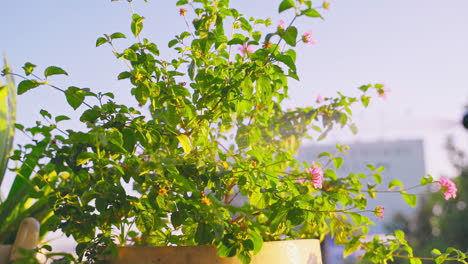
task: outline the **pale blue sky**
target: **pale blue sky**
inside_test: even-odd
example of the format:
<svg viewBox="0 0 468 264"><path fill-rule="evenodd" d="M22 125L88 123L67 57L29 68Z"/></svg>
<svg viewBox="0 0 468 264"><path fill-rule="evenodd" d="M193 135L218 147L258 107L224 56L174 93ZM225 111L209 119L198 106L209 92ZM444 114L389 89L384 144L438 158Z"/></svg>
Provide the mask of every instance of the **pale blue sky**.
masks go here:
<svg viewBox="0 0 468 264"><path fill-rule="evenodd" d="M468 150L467 133L454 123L460 119L468 97L468 0L441 1L427 0L343 0L331 2L331 10L324 11L325 21L305 19L298 22L303 30L313 29L316 44L300 47L298 65L302 81L292 85L291 99L286 106L304 106L313 104L317 94L328 96L340 91L346 94L356 94L356 86L371 82L385 82L392 90L387 101L377 99L367 111L357 111L355 118L361 132L357 137L352 137L347 133L334 133L330 139L348 142L352 140L385 140L420 137L425 138L428 173L436 174L451 172L444 153L443 142L447 134L457 135L461 147ZM120 61L116 60L107 46L95 47L95 39L104 33L122 32L130 36L129 30L130 12L126 1L118 2L87 0L74 1L52 0L17 0L1 2L2 24L0 38L0 52L6 53L15 69L19 69L23 63L29 61L37 65L40 70L49 65L61 66L70 74L69 78L58 77L51 80L63 87L71 85L91 88L98 91L114 91L122 102L128 100L129 88L126 82L118 82L115 76L126 68ZM136 12L147 17L143 34L157 43L164 52L167 42L174 33L185 29L185 24L174 5L175 1L151 1L147 3L134 0ZM60 93L44 87L21 96L18 100L18 122L29 123L40 118L36 113L42 108L50 110L54 114L72 114ZM279 1L263 0L232 0L233 5L246 14L272 18L275 24L280 18L287 20L289 15L277 16L276 11ZM129 41L122 41L116 45L124 49Z"/></svg>

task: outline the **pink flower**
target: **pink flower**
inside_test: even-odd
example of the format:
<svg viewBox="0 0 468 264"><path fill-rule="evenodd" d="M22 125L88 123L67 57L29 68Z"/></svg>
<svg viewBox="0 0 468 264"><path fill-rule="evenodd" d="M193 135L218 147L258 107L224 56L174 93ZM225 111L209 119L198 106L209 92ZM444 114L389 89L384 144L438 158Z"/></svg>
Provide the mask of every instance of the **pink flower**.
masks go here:
<svg viewBox="0 0 468 264"><path fill-rule="evenodd" d="M322 187L322 183L324 178L323 175L323 170L321 169L317 163L313 162L313 164L312 168L308 168L305 170L311 174L313 179L312 180L314 187L317 188L321 189Z"/></svg>
<svg viewBox="0 0 468 264"><path fill-rule="evenodd" d="M285 28L285 21L284 20L280 20L278 25L278 29L284 30Z"/></svg>
<svg viewBox="0 0 468 264"><path fill-rule="evenodd" d="M456 198L457 189L455 183L450 180L450 179L443 177L439 180L438 184L442 191L444 192L445 200L449 200L451 198Z"/></svg>
<svg viewBox="0 0 468 264"><path fill-rule="evenodd" d="M324 99L321 95L317 95L316 101L317 103L321 103L325 100Z"/></svg>
<svg viewBox="0 0 468 264"><path fill-rule="evenodd" d="M239 51L241 52L243 56L245 56L250 53L253 53L254 52L254 48L246 43L244 43L240 48L239 46Z"/></svg>
<svg viewBox="0 0 468 264"><path fill-rule="evenodd" d="M377 89L378 96L381 98L386 99L387 99L388 94L391 90L390 88L384 85L383 87Z"/></svg>
<svg viewBox="0 0 468 264"><path fill-rule="evenodd" d="M384 219L384 212L385 208L383 206L379 206L375 208L374 212L375 216L380 217L378 218Z"/></svg>
<svg viewBox="0 0 468 264"><path fill-rule="evenodd" d="M312 31L310 30L306 32L302 35L302 41L307 44L315 44L314 40L312 38Z"/></svg>

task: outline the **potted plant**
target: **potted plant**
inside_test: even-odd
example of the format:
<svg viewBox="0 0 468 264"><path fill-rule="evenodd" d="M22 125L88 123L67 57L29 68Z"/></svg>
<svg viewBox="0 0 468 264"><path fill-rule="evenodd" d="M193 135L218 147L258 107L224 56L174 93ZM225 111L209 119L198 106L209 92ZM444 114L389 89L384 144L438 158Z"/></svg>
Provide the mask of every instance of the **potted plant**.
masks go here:
<svg viewBox="0 0 468 264"><path fill-rule="evenodd" d="M312 33L296 27L297 19L321 19L320 8L328 9L328 2L313 8L311 1L282 0L277 11L292 13L292 19L272 24L270 19L247 18L230 6L228 0L179 0L176 4L179 14L187 23L187 30L178 34L167 45L175 51L173 55L161 53L157 45L142 35L144 17L132 12L131 32L136 42L120 52L114 44L126 35L119 32L107 34L97 39L96 46L108 44L127 68L117 78L128 82L138 107L119 103L112 93L96 93L88 89L72 86L65 88L54 85L52 79L57 75L67 75L67 71L55 66L47 67L41 76L34 72L35 65L26 62L23 75L7 72L25 78L18 86L19 94L42 85L51 87L63 93L69 105L82 113L78 120L87 126L86 130L61 129L61 122L70 118L62 115L54 116L45 110L40 112L51 124L38 123L35 127L20 130L41 137L41 158L34 165L39 174L38 187L48 186L54 191L44 194L54 209L53 224L48 227L59 229L77 241L78 262L101 262L106 254L112 254L122 261L138 263L138 259L127 260L127 254L144 256L147 248L124 246L188 246L211 245L207 251L217 248L217 263L264 263L254 257L263 247L272 249L263 242L299 239L322 239L327 235L334 236L336 243L345 245L346 255L365 247L364 258L376 262L385 262L397 256L411 259L412 263L418 263L401 232L396 232L390 241L375 240L364 242L370 214L383 215L383 207L366 209L367 193L372 197L378 192L374 184L364 187L359 178L366 175L337 175L336 171L343 163L343 159L329 153L322 153L327 162L300 163L294 158L303 138L323 139L334 126L347 126L356 131L351 119L352 104L368 105L372 94L385 96L386 88L382 83L359 86L360 96L352 97L339 93L335 98L319 98L307 108L284 109L281 102L288 97L289 80L300 80L296 65L296 45L313 44ZM389 188L396 187L410 204L415 204L415 196L407 193L399 181L394 181ZM374 181L380 183L382 169L369 166ZM314 258L307 258L293 263L321 263L317 251ZM434 182L430 176L421 180L423 185ZM159 248L163 255L175 248ZM198 254L202 249L184 248ZM159 257L160 263L180 263L173 260L166 262ZM338 151L346 151L346 146L338 146ZM449 258L449 253L440 253L441 257ZM22 158L19 152L14 158Z"/></svg>

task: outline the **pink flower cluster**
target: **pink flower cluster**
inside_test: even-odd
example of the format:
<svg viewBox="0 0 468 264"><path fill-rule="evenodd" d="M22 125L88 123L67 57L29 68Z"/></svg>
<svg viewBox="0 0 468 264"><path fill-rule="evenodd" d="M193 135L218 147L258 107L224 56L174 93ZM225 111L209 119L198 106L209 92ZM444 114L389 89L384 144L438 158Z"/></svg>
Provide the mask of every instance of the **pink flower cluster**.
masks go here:
<svg viewBox="0 0 468 264"><path fill-rule="evenodd" d="M243 56L245 56L250 53L253 53L255 51L253 47L252 46L247 44L248 43L244 43L240 48L239 46L239 51L241 52Z"/></svg>
<svg viewBox="0 0 468 264"><path fill-rule="evenodd" d="M317 95L316 100L317 103L321 103L325 100L324 99L321 95Z"/></svg>
<svg viewBox="0 0 468 264"><path fill-rule="evenodd" d="M455 183L450 180L450 179L443 177L441 177L438 183L439 186L444 193L445 199L445 200L449 200L451 198L456 198L457 189Z"/></svg>
<svg viewBox="0 0 468 264"><path fill-rule="evenodd" d="M285 23L285 21L284 20L280 20L278 25L278 29L280 30L284 30L286 26Z"/></svg>
<svg viewBox="0 0 468 264"><path fill-rule="evenodd" d="M312 38L312 31L310 30L306 32L302 35L302 41L306 44L315 44L315 42Z"/></svg>
<svg viewBox="0 0 468 264"><path fill-rule="evenodd" d="M387 99L388 95L388 93L392 90L389 87L385 86L381 88L379 88L377 90L378 96L383 99Z"/></svg>
<svg viewBox="0 0 468 264"><path fill-rule="evenodd" d="M322 183L324 178L323 175L323 170L317 163L313 162L313 164L312 168L307 168L306 171L312 175L312 182L315 188L317 188L321 189L322 187Z"/></svg>
<svg viewBox="0 0 468 264"><path fill-rule="evenodd" d="M384 212L385 208L383 206L379 206L375 208L374 212L375 216L380 217L378 218L384 219Z"/></svg>

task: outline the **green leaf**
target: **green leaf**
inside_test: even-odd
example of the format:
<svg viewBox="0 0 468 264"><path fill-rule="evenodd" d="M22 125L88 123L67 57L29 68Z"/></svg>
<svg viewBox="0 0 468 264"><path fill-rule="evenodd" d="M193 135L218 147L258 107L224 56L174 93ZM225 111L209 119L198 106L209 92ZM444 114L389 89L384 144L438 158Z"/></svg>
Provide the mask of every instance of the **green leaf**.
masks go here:
<svg viewBox="0 0 468 264"><path fill-rule="evenodd" d="M58 75L62 74L64 75L68 75L68 73L62 69L58 67L54 66L50 66L45 70L44 75L46 78L52 75Z"/></svg>
<svg viewBox="0 0 468 264"><path fill-rule="evenodd" d="M309 17L316 17L323 18L320 13L316 10L312 8L308 8L310 9L303 10L301 14L301 15L305 15Z"/></svg>
<svg viewBox="0 0 468 264"><path fill-rule="evenodd" d="M136 225L139 230L143 233L147 233L151 232L154 226L154 218L150 213L146 212L142 212L137 216L136 221Z"/></svg>
<svg viewBox="0 0 468 264"><path fill-rule="evenodd" d="M103 37L99 37L96 41L96 47L100 46L108 42L108 40Z"/></svg>
<svg viewBox="0 0 468 264"><path fill-rule="evenodd" d="M46 117L50 119L52 118L51 114L47 111L43 109L42 110L41 108L40 113L43 117Z"/></svg>
<svg viewBox="0 0 468 264"><path fill-rule="evenodd" d="M382 182L382 178L381 174L377 173L373 173L372 175L374 179L374 180L377 184L381 184Z"/></svg>
<svg viewBox="0 0 468 264"><path fill-rule="evenodd" d="M404 199L406 203L412 207L415 207L417 202L417 196L412 194L407 194L403 192L401 192L401 194Z"/></svg>
<svg viewBox="0 0 468 264"><path fill-rule="evenodd" d="M336 157L333 159L333 163L336 169L342 168L341 167L343 164L344 163L344 159L341 157Z"/></svg>
<svg viewBox="0 0 468 264"><path fill-rule="evenodd" d="M399 230L395 230L395 232L394 230L395 236L398 240L398 241L403 242L405 241L405 233L403 231Z"/></svg>
<svg viewBox="0 0 468 264"><path fill-rule="evenodd" d="M428 175L425 177L421 178L420 182L421 186L424 186L433 182L434 182L434 180L432 176L433 175Z"/></svg>
<svg viewBox="0 0 468 264"><path fill-rule="evenodd" d="M188 74L191 80L193 80L195 72L195 62L196 61L192 60L188 67L187 72L188 70Z"/></svg>
<svg viewBox="0 0 468 264"><path fill-rule="evenodd" d="M66 99L70 106L72 106L72 108L76 110L83 102L85 97L84 93L81 89L77 87L71 86L65 92Z"/></svg>
<svg viewBox="0 0 468 264"><path fill-rule="evenodd" d="M185 153L187 154L191 152L192 148L191 143L189 137L183 134L177 136L177 138L181 144L183 148Z"/></svg>
<svg viewBox="0 0 468 264"><path fill-rule="evenodd" d="M170 48L176 45L179 41L180 40L174 39L170 41L169 40L168 47Z"/></svg>
<svg viewBox="0 0 468 264"><path fill-rule="evenodd" d="M131 77L132 76L130 72L126 71L125 72L121 72L118 76L118 80L126 79Z"/></svg>
<svg viewBox="0 0 468 264"><path fill-rule="evenodd" d="M176 228L182 225L184 222L186 218L186 214L180 211L176 211L171 214L171 222L174 227L175 228Z"/></svg>
<svg viewBox="0 0 468 264"><path fill-rule="evenodd" d="M256 232L257 231L252 230L249 234L250 239L253 243L253 250L254 254L257 254L261 249L263 245L263 239L261 235Z"/></svg>
<svg viewBox="0 0 468 264"><path fill-rule="evenodd" d="M21 68L23 68L26 75L27 76L29 76L33 71L36 66L36 65L33 64L29 62L28 62Z"/></svg>
<svg viewBox="0 0 468 264"><path fill-rule="evenodd" d="M351 123L349 126L349 128L353 134L357 134L358 133L358 129L355 123Z"/></svg>
<svg viewBox="0 0 468 264"><path fill-rule="evenodd" d="M18 94L20 95L31 89L35 88L42 84L43 83L40 83L35 80L23 80L25 81L21 81L18 85Z"/></svg>
<svg viewBox="0 0 468 264"><path fill-rule="evenodd" d="M279 14L280 13L286 10L294 7L295 5L294 1L292 0L283 0L280 4L278 10Z"/></svg>
<svg viewBox="0 0 468 264"><path fill-rule="evenodd" d="M277 54L275 57L276 60L282 62L290 68L291 70L296 71L296 66L294 62L293 58L290 57L292 56L281 54Z"/></svg>
<svg viewBox="0 0 468 264"><path fill-rule="evenodd" d="M242 252L238 254L237 257L241 262L243 264L247 264L251 263L251 259L252 259L249 253L247 252Z"/></svg>
<svg viewBox="0 0 468 264"><path fill-rule="evenodd" d="M125 38L127 37L123 34L123 33L117 32L110 35L111 40L112 39Z"/></svg>
<svg viewBox="0 0 468 264"><path fill-rule="evenodd" d="M138 59L137 53L132 49L129 48L129 49L124 50L123 55L124 58L130 61L137 61Z"/></svg>
<svg viewBox="0 0 468 264"><path fill-rule="evenodd" d="M401 181L396 179L395 179L391 181L390 181L388 186L388 190L390 190L394 188L395 187L400 187L400 189L403 189L403 185Z"/></svg>
<svg viewBox="0 0 468 264"><path fill-rule="evenodd" d="M368 106L370 101L370 97L363 95L361 97L361 101L364 107L367 107Z"/></svg>
<svg viewBox="0 0 468 264"><path fill-rule="evenodd" d="M325 173L325 177L329 178L333 180L336 180L337 179L337 175L335 170L330 169L326 169Z"/></svg>
<svg viewBox="0 0 468 264"><path fill-rule="evenodd" d="M233 257L237 255L237 252L239 248L237 244L227 245L223 243L222 244L218 246L218 255L222 257Z"/></svg>
<svg viewBox="0 0 468 264"><path fill-rule="evenodd" d="M180 6L183 5L188 4L188 0L180 0L176 2L176 6Z"/></svg>
<svg viewBox="0 0 468 264"><path fill-rule="evenodd" d="M416 258L411 258L410 260L410 264L422 264L422 261L420 259Z"/></svg>
<svg viewBox="0 0 468 264"><path fill-rule="evenodd" d="M282 37L283 37L284 41L291 46L296 46L298 32L296 27L292 26L290 27L288 27L288 28L285 33L284 33Z"/></svg>
<svg viewBox="0 0 468 264"><path fill-rule="evenodd" d="M344 258L346 258L351 254L357 250L358 250L361 244L360 238L361 240L362 236L355 236L347 243L346 243L344 252L343 254Z"/></svg>
<svg viewBox="0 0 468 264"><path fill-rule="evenodd" d="M143 25L142 21L144 20L144 17L142 17L137 14L133 14L132 18L131 29L132 32L135 37L138 37L141 32Z"/></svg>
<svg viewBox="0 0 468 264"><path fill-rule="evenodd" d="M200 222L197 227L195 234L195 240L198 244L202 245L206 245L211 243L214 237L214 235L211 231L209 227L206 223Z"/></svg>
<svg viewBox="0 0 468 264"><path fill-rule="evenodd" d="M55 117L55 122L58 123L58 122L66 120L70 120L71 119L67 116L61 115Z"/></svg>
<svg viewBox="0 0 468 264"><path fill-rule="evenodd" d="M80 121L86 123L95 123L99 117L100 115L100 113L94 109L89 109L85 111L84 111L80 118Z"/></svg>

